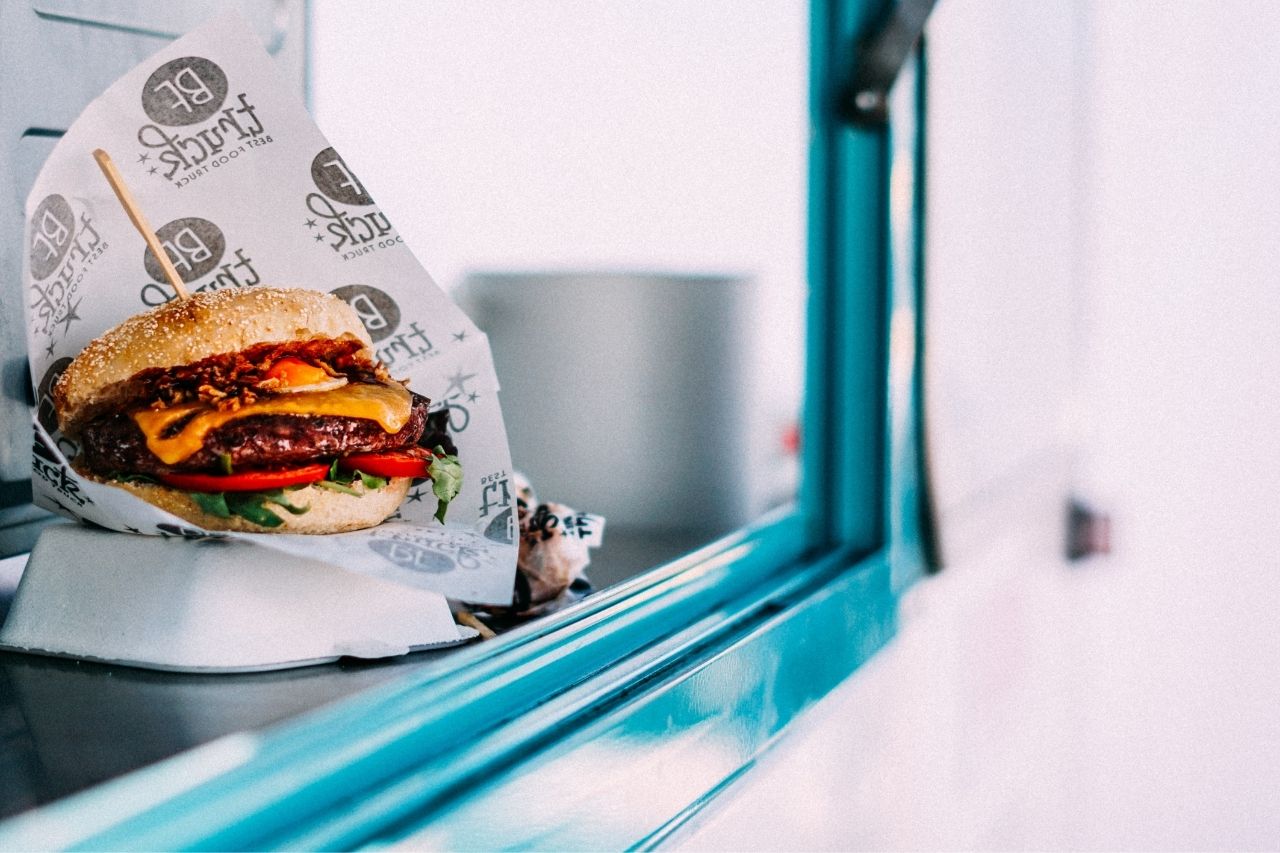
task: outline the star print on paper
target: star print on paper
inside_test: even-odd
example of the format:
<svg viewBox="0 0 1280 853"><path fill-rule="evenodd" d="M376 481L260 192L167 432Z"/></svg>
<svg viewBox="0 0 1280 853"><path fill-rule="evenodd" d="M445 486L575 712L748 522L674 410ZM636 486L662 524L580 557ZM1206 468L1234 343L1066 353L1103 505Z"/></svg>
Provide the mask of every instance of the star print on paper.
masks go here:
<svg viewBox="0 0 1280 853"><path fill-rule="evenodd" d="M423 498L423 494L420 489L416 489L410 493L409 492L408 499L410 501L417 502L421 502Z"/></svg>
<svg viewBox="0 0 1280 853"><path fill-rule="evenodd" d="M65 316L61 320L64 325L64 336L69 329L72 322L82 319L77 312L78 307L81 303L83 299L78 299L75 303L68 306Z"/></svg>
<svg viewBox="0 0 1280 853"><path fill-rule="evenodd" d="M465 382L478 374L473 373L464 375L460 368L453 376L448 377L449 385L446 389L443 396L448 399L452 399L455 395L464 395L468 393Z"/></svg>
<svg viewBox="0 0 1280 853"><path fill-rule="evenodd" d="M467 334L465 329L461 331L453 334L453 339L458 342L462 342L466 340Z"/></svg>
<svg viewBox="0 0 1280 853"><path fill-rule="evenodd" d="M324 239L324 235L319 233L317 233L314 238L316 242L322 242Z"/></svg>
<svg viewBox="0 0 1280 853"><path fill-rule="evenodd" d="M315 219L308 219L304 222L308 228L312 228L317 227L318 223Z"/></svg>
<svg viewBox="0 0 1280 853"><path fill-rule="evenodd" d="M145 163L150 159L150 155L146 153L142 153L139 157L137 163Z"/></svg>
<svg viewBox="0 0 1280 853"><path fill-rule="evenodd" d="M158 171L158 167L154 166L147 170L149 171L146 173L153 175L157 173Z"/></svg>

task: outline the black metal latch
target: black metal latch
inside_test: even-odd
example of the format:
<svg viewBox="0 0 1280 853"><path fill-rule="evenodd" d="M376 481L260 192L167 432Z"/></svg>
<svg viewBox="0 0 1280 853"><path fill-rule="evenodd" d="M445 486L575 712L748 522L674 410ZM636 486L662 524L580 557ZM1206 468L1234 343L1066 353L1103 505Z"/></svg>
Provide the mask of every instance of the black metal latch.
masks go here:
<svg viewBox="0 0 1280 853"><path fill-rule="evenodd" d="M889 93L901 69L920 39L927 19L937 0L900 0L892 8L887 17L871 36L860 43L856 48L853 78L837 94L837 109L843 119L859 126L880 126L888 121Z"/></svg>

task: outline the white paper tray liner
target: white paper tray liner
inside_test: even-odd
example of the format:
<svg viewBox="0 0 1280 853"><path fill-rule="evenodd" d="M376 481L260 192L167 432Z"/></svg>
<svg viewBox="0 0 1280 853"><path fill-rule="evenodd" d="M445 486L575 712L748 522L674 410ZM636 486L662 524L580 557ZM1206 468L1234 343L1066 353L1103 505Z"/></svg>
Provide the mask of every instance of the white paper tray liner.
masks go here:
<svg viewBox="0 0 1280 853"><path fill-rule="evenodd" d="M30 557L0 635L0 648L154 669L188 672L246 672L286 668L335 660L340 657L381 658L462 642L475 633L454 623L446 599L437 593L412 589L306 558L268 551L237 541L199 541L123 535L72 524L55 524L44 531Z"/></svg>

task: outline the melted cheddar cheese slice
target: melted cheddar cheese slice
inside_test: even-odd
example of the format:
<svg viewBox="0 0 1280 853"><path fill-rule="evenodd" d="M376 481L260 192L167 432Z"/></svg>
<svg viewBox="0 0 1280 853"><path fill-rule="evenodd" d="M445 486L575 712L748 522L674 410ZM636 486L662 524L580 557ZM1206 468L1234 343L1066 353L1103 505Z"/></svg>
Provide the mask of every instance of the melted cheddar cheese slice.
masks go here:
<svg viewBox="0 0 1280 853"><path fill-rule="evenodd" d="M177 464L200 450L208 433L231 421L251 416L277 414L342 416L377 421L388 434L398 432L408 421L411 410L411 396L407 389L399 385L353 384L329 391L282 395L264 398L233 411L217 410L203 403L184 404L161 410L143 409L129 413L142 431L151 452L167 465ZM172 426L190 418L175 435L165 437Z"/></svg>

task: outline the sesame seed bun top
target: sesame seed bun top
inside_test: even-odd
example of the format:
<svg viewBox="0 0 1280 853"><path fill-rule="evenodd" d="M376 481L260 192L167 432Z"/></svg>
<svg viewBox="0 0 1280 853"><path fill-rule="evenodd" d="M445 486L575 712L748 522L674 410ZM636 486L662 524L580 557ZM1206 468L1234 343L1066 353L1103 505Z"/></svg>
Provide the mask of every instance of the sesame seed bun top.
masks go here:
<svg viewBox="0 0 1280 853"><path fill-rule="evenodd" d="M336 296L315 290L258 286L222 289L178 299L129 318L91 342L67 367L53 389L53 400L61 431L74 436L82 425L82 416L111 394L113 387L147 368L163 368L189 364L217 354L238 352L256 344L288 342L322 338L355 337L370 348L372 341L353 308Z"/></svg>

